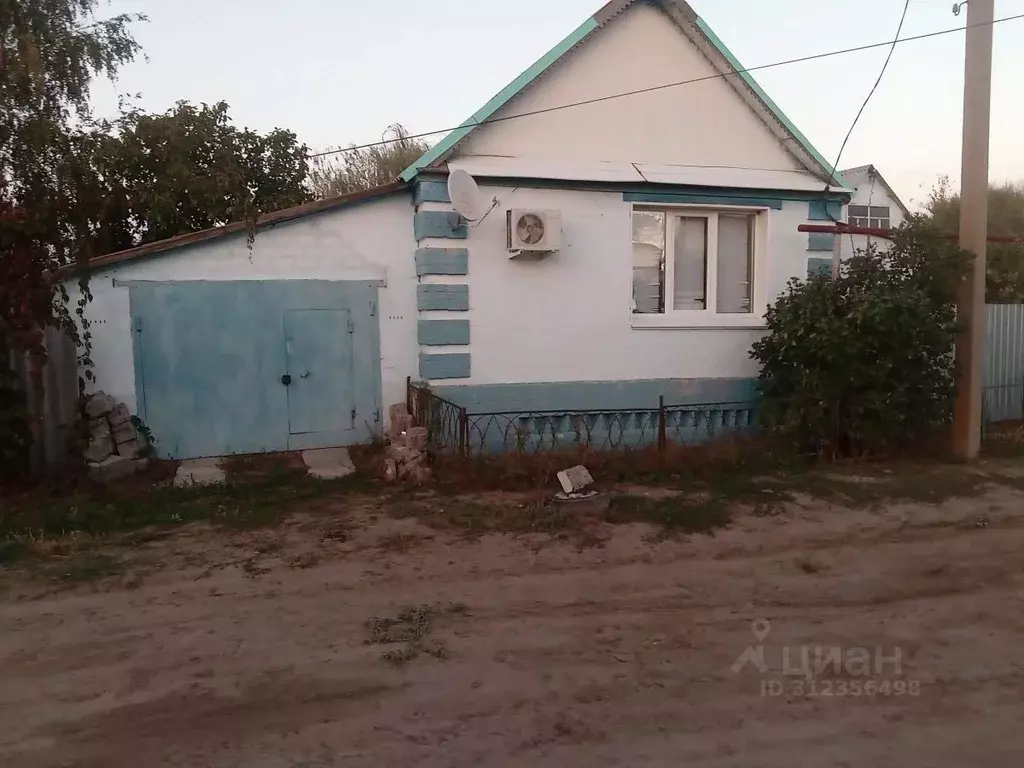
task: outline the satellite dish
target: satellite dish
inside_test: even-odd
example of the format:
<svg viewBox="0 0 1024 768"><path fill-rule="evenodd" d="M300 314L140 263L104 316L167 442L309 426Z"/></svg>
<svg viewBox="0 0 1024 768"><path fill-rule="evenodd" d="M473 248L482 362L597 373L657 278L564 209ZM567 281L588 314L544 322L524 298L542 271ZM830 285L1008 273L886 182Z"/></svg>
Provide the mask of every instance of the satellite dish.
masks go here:
<svg viewBox="0 0 1024 768"><path fill-rule="evenodd" d="M448 179L448 191L454 208L462 217L471 222L481 219L487 213L487 203L476 182L468 172L458 169L451 172Z"/></svg>

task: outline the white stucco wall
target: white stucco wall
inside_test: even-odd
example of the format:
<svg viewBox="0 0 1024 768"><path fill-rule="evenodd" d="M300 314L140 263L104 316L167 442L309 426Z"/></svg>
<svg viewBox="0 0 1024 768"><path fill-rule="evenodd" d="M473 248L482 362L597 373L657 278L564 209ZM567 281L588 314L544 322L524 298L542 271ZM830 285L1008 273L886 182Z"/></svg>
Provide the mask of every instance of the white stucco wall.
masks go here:
<svg viewBox="0 0 1024 768"><path fill-rule="evenodd" d="M87 308L87 317L92 321L94 370L97 380L90 389L103 389L136 410L136 396L128 288L114 286L113 281L261 280L306 279L329 280L385 280L387 286L379 288L379 308L383 406L405 400L405 376L415 374L417 361L415 276L412 205L408 194L398 194L380 200L310 216L258 232L250 253L244 235L235 235L123 263L94 273L90 285L94 298Z"/></svg>
<svg viewBox="0 0 1024 768"><path fill-rule="evenodd" d="M801 168L725 80L717 78L612 100L499 122L478 129L459 147L460 156L485 155L544 158L566 162L620 161L727 166L789 171ZM497 119L606 96L714 75L716 71L668 16L655 8L639 2L589 37L495 115Z"/></svg>
<svg viewBox="0 0 1024 768"><path fill-rule="evenodd" d="M754 329L634 329L631 309L632 271L631 204L623 201L622 193L491 187L483 189L488 199L497 195L501 206L477 226L471 227L468 239L472 370L472 378L441 382L447 384L480 384L573 381L606 381L659 378L755 377L758 368L746 354L761 331ZM769 301L782 291L791 276L807 276L806 235L796 231L799 224L807 222L808 202L786 202L782 210L768 211L765 290ZM508 258L504 210L533 207L560 210L562 215L563 243L560 251L538 260Z"/></svg>

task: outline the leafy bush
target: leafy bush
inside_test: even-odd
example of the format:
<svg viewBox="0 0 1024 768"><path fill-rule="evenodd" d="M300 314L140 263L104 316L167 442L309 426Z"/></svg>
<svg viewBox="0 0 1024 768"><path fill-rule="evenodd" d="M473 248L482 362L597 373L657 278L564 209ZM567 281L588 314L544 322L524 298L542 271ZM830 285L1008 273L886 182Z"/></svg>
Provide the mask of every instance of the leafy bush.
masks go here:
<svg viewBox="0 0 1024 768"><path fill-rule="evenodd" d="M766 425L794 442L800 450L833 457L881 453L922 437L950 418L954 383L953 343L956 330L955 299L957 287L968 269L970 256L917 219L898 231L891 249L883 253L872 247L844 261L840 277L815 276L805 281L794 279L766 315L767 334L754 345L750 355L760 362L761 418Z"/></svg>

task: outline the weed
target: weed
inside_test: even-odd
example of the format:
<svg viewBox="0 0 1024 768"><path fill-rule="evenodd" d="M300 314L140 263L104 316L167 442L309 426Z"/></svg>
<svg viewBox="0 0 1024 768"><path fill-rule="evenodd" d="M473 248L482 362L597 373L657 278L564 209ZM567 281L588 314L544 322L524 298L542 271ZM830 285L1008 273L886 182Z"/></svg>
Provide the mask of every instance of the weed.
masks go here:
<svg viewBox="0 0 1024 768"><path fill-rule="evenodd" d="M247 577L252 578L256 578L269 572L270 569L260 565L256 558L248 558L242 562L241 567L243 574Z"/></svg>
<svg viewBox="0 0 1024 768"><path fill-rule="evenodd" d="M371 617L366 623L369 635L365 643L386 645L402 643L402 647L386 650L381 657L389 663L401 666L413 660L423 652L441 660L449 658L447 648L439 641L426 642L436 619L446 614L465 614L468 608L462 603L453 603L446 606L435 604L426 604L405 606L393 617Z"/></svg>
<svg viewBox="0 0 1024 768"><path fill-rule="evenodd" d="M286 564L289 568L296 569L306 569L314 567L318 563L319 559L315 552L307 552L295 556L289 559Z"/></svg>
<svg viewBox="0 0 1024 768"><path fill-rule="evenodd" d="M50 575L55 580L67 582L80 582L93 581L120 574L125 569L125 563L120 559L104 553L96 552L85 552L72 557L67 561L50 569Z"/></svg>
<svg viewBox="0 0 1024 768"><path fill-rule="evenodd" d="M5 565L10 565L22 560L31 554L31 550L23 541L15 539L0 540L0 566Z"/></svg>
<svg viewBox="0 0 1024 768"><path fill-rule="evenodd" d="M418 543L422 541L421 537L407 533L395 533L386 536L380 539L377 545L378 549L385 552L390 552L398 554L404 554L408 552Z"/></svg>
<svg viewBox="0 0 1024 768"><path fill-rule="evenodd" d="M617 524L640 522L647 522L659 528L661 537L677 534L713 534L715 530L727 526L732 520L724 498L703 494L692 496L679 496L657 499L625 495L612 496L605 517L606 522Z"/></svg>

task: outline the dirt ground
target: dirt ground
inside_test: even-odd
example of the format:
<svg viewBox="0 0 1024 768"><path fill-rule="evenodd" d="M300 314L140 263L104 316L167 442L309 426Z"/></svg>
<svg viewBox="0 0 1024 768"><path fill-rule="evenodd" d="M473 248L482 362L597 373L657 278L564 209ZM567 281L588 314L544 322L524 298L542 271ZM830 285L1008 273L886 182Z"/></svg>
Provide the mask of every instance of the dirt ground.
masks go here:
<svg viewBox="0 0 1024 768"><path fill-rule="evenodd" d="M738 512L729 526L712 534L659 540L640 523L600 527L593 541L498 533L471 538L380 513L372 499L340 501L331 515L294 516L273 529L228 533L193 524L169 536L136 537L129 569L104 572L102 556L76 586L21 572L5 576L0 604L0 764L8 768L158 766L294 768L301 766L816 766L1020 766L1024 757L1024 489L995 485L980 495L933 504L895 503L853 510L809 499L769 512ZM848 663L799 675L802 650L838 652ZM869 669L852 663L858 653L870 655ZM748 664L734 669L749 648Z"/></svg>

